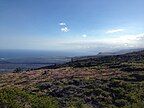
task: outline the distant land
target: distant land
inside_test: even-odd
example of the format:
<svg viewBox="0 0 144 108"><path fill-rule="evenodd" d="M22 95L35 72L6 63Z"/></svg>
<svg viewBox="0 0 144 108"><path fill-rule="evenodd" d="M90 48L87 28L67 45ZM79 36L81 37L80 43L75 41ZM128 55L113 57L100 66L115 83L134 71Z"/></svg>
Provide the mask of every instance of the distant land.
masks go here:
<svg viewBox="0 0 144 108"><path fill-rule="evenodd" d="M35 69L47 66L50 66L56 64L62 64L71 61L71 59L75 60L82 59L87 59L89 57L95 58L96 57L102 56L117 55L124 54L130 52L144 50L141 48L137 49L128 49L110 52L105 52L93 53L93 55L83 54L83 57L80 53L72 52L67 52L49 51L39 51L21 50L0 50L0 72L11 72L15 70L17 68L21 68L23 70Z"/></svg>
<svg viewBox="0 0 144 108"><path fill-rule="evenodd" d="M17 68L20 68L24 70L36 68L49 65L57 63L62 63L66 62L70 60L70 57L68 57L72 55L69 55L74 53L64 52L48 51L42 51L20 50L0 50L0 72L11 72Z"/></svg>

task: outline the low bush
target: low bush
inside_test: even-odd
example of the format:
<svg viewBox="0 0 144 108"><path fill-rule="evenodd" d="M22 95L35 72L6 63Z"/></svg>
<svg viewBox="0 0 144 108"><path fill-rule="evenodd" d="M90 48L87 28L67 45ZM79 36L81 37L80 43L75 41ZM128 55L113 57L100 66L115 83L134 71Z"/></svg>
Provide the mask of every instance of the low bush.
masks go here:
<svg viewBox="0 0 144 108"><path fill-rule="evenodd" d="M53 99L49 97L40 96L31 94L16 88L4 88L6 89L1 89L0 92L0 107L6 106L4 107L9 108L58 108L58 106L57 102Z"/></svg>

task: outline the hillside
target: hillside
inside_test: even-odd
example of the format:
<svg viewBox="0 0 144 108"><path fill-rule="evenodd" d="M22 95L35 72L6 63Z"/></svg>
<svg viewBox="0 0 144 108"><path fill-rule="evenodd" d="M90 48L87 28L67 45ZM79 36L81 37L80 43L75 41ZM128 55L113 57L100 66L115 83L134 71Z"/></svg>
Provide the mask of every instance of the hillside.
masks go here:
<svg viewBox="0 0 144 108"><path fill-rule="evenodd" d="M142 108L144 105L144 51L137 51L139 52L134 52L121 55L105 56L90 56L83 59L72 59L72 61L63 64L44 67L36 70L28 71L13 73L0 74L0 107L5 106L9 108Z"/></svg>

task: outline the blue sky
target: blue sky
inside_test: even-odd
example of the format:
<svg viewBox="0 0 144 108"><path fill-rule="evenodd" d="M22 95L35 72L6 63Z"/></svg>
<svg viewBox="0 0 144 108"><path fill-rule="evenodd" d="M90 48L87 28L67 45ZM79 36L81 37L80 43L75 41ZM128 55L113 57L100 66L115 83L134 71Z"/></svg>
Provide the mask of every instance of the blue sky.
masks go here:
<svg viewBox="0 0 144 108"><path fill-rule="evenodd" d="M78 50L85 51L106 50L128 48L144 47L143 43L144 39L144 0L0 0L0 49L25 49L48 50Z"/></svg>

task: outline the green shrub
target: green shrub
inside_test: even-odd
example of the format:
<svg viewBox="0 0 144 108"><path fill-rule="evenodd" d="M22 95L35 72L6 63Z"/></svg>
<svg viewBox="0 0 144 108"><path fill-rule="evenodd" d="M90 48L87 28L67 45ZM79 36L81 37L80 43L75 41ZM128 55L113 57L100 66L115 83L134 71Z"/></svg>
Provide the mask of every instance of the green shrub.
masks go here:
<svg viewBox="0 0 144 108"><path fill-rule="evenodd" d="M57 108L58 106L57 102L53 99L49 97L39 96L31 94L16 88L4 88L6 89L1 89L0 92L0 103L3 105L7 106L9 108L26 108L24 107L33 108Z"/></svg>
<svg viewBox="0 0 144 108"><path fill-rule="evenodd" d="M127 100L122 99L118 99L116 100L115 101L115 105L119 107L125 106L128 102L127 101Z"/></svg>

